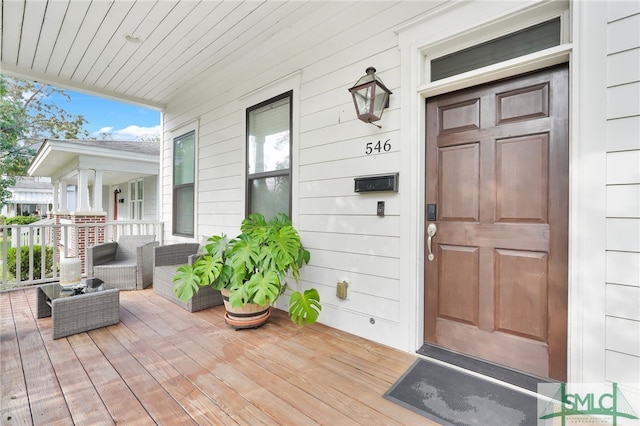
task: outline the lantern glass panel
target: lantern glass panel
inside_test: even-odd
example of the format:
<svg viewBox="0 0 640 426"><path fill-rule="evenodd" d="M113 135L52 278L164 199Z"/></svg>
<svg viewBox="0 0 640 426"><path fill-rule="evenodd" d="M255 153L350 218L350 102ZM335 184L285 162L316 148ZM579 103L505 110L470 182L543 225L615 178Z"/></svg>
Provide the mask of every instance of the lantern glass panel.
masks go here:
<svg viewBox="0 0 640 426"><path fill-rule="evenodd" d="M375 117L375 120L379 120L382 116L385 107L387 103L388 95L385 91L379 88L374 99L373 111L372 112Z"/></svg>
<svg viewBox="0 0 640 426"><path fill-rule="evenodd" d="M371 104L371 99L373 90L372 85L367 85L353 92L353 96L358 115L368 114L370 112Z"/></svg>

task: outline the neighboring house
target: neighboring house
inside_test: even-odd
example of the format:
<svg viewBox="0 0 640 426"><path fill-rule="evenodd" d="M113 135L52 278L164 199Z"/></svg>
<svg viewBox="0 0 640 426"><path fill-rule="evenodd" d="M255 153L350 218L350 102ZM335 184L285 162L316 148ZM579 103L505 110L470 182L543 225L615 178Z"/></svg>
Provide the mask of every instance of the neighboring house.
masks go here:
<svg viewBox="0 0 640 426"><path fill-rule="evenodd" d="M11 217L24 215L28 216L38 214L42 216L46 214L52 206L53 200L53 188L51 181L48 177L16 177L16 182L14 186L8 188L12 195L6 202L0 214L7 217Z"/></svg>
<svg viewBox="0 0 640 426"><path fill-rule="evenodd" d="M53 185L50 194L51 211L54 215L95 216L107 221L118 220L157 220L158 198L159 142L149 141L62 140L46 139L34 157L28 171L31 176L44 176L50 178Z"/></svg>
<svg viewBox="0 0 640 426"><path fill-rule="evenodd" d="M640 1L533 1L511 2L471 1L371 2L164 2L132 8L132 28L124 18L113 18L124 26L77 26L86 11L71 1L68 21L42 19L59 7L51 3L35 12L20 2L4 2L2 72L104 94L159 108L164 112L159 200L168 242L198 241L204 235L237 232L239 222L250 211L289 211L313 257L301 275L301 285L319 288L323 302L322 323L412 353L427 343L564 382L621 382L626 392L640 392L640 31ZM378 128L357 120L348 88L372 65L393 93ZM354 192L354 178L399 173L399 191ZM59 44L35 43L55 36L68 40L68 55L59 54ZM95 15L116 13L118 2L92 15L92 22L111 22ZM348 281L347 299L336 298L336 284ZM432 239L426 234L431 224L438 228Z"/></svg>

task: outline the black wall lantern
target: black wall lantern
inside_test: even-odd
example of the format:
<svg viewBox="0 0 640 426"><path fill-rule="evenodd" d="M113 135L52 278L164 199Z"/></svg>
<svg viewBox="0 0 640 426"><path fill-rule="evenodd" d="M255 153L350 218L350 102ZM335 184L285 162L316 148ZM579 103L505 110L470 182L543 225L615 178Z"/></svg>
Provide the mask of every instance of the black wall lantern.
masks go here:
<svg viewBox="0 0 640 426"><path fill-rule="evenodd" d="M389 95L392 93L375 74L376 69L372 67L366 68L366 75L360 78L353 87L349 89L352 95L358 118L363 121L369 123L380 120L382 116L383 110L389 106ZM380 128L382 126L375 125Z"/></svg>

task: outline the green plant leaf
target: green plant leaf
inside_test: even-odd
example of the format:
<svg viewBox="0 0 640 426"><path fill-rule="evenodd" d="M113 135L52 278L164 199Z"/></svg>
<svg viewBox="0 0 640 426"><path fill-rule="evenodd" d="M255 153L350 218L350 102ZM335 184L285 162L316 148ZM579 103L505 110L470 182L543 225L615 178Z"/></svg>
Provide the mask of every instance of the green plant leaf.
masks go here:
<svg viewBox="0 0 640 426"><path fill-rule="evenodd" d="M280 229L281 227L289 225L289 226L293 224L292 223L290 219L286 214L282 213L278 213L271 221L271 223L276 229Z"/></svg>
<svg viewBox="0 0 640 426"><path fill-rule="evenodd" d="M282 227L273 237L270 241L269 247L280 271L287 271L296 263L296 259L299 253L300 245L300 238L296 230L292 226L288 225Z"/></svg>
<svg viewBox="0 0 640 426"><path fill-rule="evenodd" d="M231 250L230 256L232 259L232 266L235 274L244 274L243 270L246 269L251 274L260 260L260 246L258 241L251 239L245 235L241 235Z"/></svg>
<svg viewBox="0 0 640 426"><path fill-rule="evenodd" d="M303 262L304 260L304 264L308 264L310 260L310 252L302 247L300 247L301 253L299 257ZM302 262L300 262L299 267L302 267Z"/></svg>
<svg viewBox="0 0 640 426"><path fill-rule="evenodd" d="M210 255L200 256L193 266L194 273L200 275L200 284L201 286L214 284L220 275L222 267L223 267L222 258L217 258Z"/></svg>
<svg viewBox="0 0 640 426"><path fill-rule="evenodd" d="M214 257L224 257L224 254L228 247L231 242L224 233L219 236L212 236L207 240L208 242L205 246L206 251Z"/></svg>
<svg viewBox="0 0 640 426"><path fill-rule="evenodd" d="M216 281L214 287L215 289L219 290L223 288L228 288L232 280L233 274L233 269L231 265L231 261L227 258L221 270L220 275Z"/></svg>
<svg viewBox="0 0 640 426"><path fill-rule="evenodd" d="M249 299L249 295L247 291L247 286L241 285L231 284L229 288L230 295L229 296L229 303L234 307L240 307L244 305Z"/></svg>
<svg viewBox="0 0 640 426"><path fill-rule="evenodd" d="M294 265L292 265L292 275L297 283L299 280L299 270L304 264L308 264L310 260L310 252L305 249L300 244L299 252Z"/></svg>
<svg viewBox="0 0 640 426"><path fill-rule="evenodd" d="M263 215L259 213L253 213L249 215L242 221L241 228L242 233L250 236L254 239L256 239L260 241L264 241L269 231L269 228L265 219Z"/></svg>
<svg viewBox="0 0 640 426"><path fill-rule="evenodd" d="M308 324L312 324L316 322L322 308L320 302L320 296L316 289L311 289L304 291L304 294L297 291L291 293L289 304L289 313L292 321L299 325Z"/></svg>
<svg viewBox="0 0 640 426"><path fill-rule="evenodd" d="M199 289L201 280L200 275L195 272L193 267L189 265L183 265L178 267L173 278L174 284L174 291L179 299L185 302L192 298L194 293Z"/></svg>
<svg viewBox="0 0 640 426"><path fill-rule="evenodd" d="M273 271L269 271L265 274L259 273L254 274L245 286L248 288L249 300L260 305L266 305L269 303L274 303L277 299L280 293L281 284L279 276Z"/></svg>

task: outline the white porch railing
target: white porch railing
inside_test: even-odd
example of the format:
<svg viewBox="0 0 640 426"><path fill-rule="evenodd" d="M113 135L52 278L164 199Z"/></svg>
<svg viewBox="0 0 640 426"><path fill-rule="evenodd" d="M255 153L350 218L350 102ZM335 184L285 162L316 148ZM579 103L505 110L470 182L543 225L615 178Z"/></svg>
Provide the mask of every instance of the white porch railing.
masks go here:
<svg viewBox="0 0 640 426"><path fill-rule="evenodd" d="M151 221L117 221L102 223L68 224L54 224L52 220L42 220L29 225L0 225L0 245L1 253L0 264L1 290L56 281L59 281L59 265L61 257L67 257L81 246L86 248L98 241L102 242L117 241L119 235L155 235L157 240L163 245L163 223ZM82 265L86 264L84 257L85 250L79 250ZM9 251L11 247L16 248L15 255L9 256ZM13 264L15 258L15 266L10 269L9 263ZM75 250L69 245L74 244Z"/></svg>

